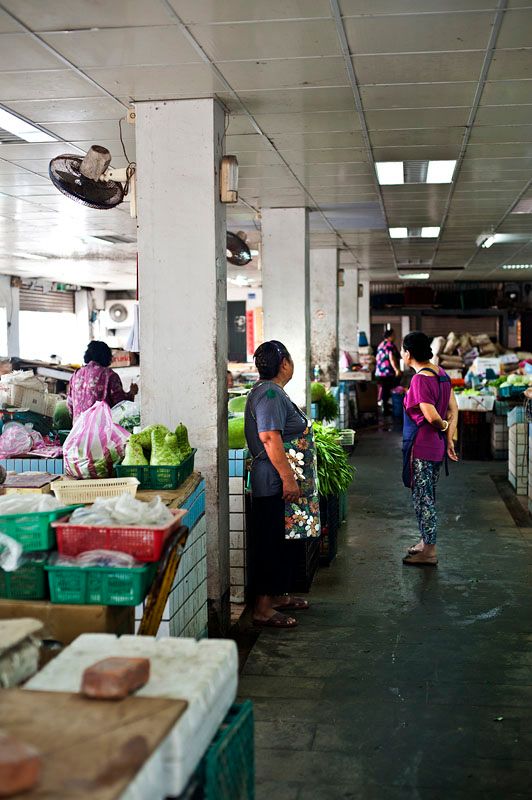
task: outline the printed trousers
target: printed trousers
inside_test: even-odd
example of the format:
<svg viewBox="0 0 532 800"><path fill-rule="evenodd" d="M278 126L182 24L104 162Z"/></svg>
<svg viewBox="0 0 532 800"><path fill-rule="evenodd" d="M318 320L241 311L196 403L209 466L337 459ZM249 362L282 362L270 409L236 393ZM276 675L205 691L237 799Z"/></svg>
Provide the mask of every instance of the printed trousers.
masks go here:
<svg viewBox="0 0 532 800"><path fill-rule="evenodd" d="M426 545L435 545L437 538L436 484L439 478L441 463L418 459L413 459L413 489L412 494L414 507L418 523L421 538Z"/></svg>

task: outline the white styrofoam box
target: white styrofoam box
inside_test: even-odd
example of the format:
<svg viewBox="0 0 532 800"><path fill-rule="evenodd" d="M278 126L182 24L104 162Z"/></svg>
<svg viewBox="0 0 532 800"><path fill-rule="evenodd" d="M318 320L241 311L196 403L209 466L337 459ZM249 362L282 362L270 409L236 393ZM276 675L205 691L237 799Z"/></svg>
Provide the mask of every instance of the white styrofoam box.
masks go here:
<svg viewBox="0 0 532 800"><path fill-rule="evenodd" d="M495 395L480 395L476 396L472 395L463 395L457 394L456 398L459 410L466 410L482 412L489 412L493 411L495 400Z"/></svg>
<svg viewBox="0 0 532 800"><path fill-rule="evenodd" d="M183 791L236 696L238 679L238 658L236 644L230 640L184 639L125 636L118 638L111 634L83 634L23 687L28 690L78 692L83 671L96 661L111 656L148 657L151 663L150 681L136 694L147 697L163 697L188 700L189 706L168 736L141 770L122 796L120 800L161 800L166 797L179 795Z"/></svg>

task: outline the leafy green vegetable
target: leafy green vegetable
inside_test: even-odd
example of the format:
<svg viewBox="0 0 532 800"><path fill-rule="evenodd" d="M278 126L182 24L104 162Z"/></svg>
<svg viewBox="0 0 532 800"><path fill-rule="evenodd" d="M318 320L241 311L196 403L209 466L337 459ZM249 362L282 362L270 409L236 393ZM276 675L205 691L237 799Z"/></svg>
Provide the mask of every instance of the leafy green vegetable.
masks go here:
<svg viewBox="0 0 532 800"><path fill-rule="evenodd" d="M337 401L330 392L326 392L319 402L318 414L320 419L329 422L335 420L339 414L339 407Z"/></svg>
<svg viewBox="0 0 532 800"><path fill-rule="evenodd" d="M126 466L144 466L148 465L148 461L145 455L142 447L139 442L134 440L130 437L126 444L124 460L123 460L122 464Z"/></svg>
<svg viewBox="0 0 532 800"><path fill-rule="evenodd" d="M231 398L228 403L228 409L232 414L244 413L245 411L247 400L247 396L237 396Z"/></svg>
<svg viewBox="0 0 532 800"><path fill-rule="evenodd" d="M319 492L324 496L341 494L349 487L354 477L355 470L348 462L347 455L341 444L341 438L336 429L326 427L315 421L314 426L315 440L317 455Z"/></svg>
<svg viewBox="0 0 532 800"><path fill-rule="evenodd" d="M53 426L55 430L72 430L72 418L66 401L60 399L56 405L53 416Z"/></svg>
<svg viewBox="0 0 532 800"><path fill-rule="evenodd" d="M177 438L175 434L171 434L160 429L163 426L158 426L158 429L152 431L151 438L151 453L150 466L177 466L182 462L177 447Z"/></svg>
<svg viewBox="0 0 532 800"><path fill-rule="evenodd" d="M245 426L245 422L244 417L235 417L228 420L228 439L229 449L245 449L247 446L244 430Z"/></svg>
<svg viewBox="0 0 532 800"><path fill-rule="evenodd" d="M311 385L311 402L316 403L320 402L326 394L326 389L324 385L318 382L312 382Z"/></svg>
<svg viewBox="0 0 532 800"><path fill-rule="evenodd" d="M188 431L186 427L182 422L176 428L175 434L177 441L177 447L180 454L182 460L186 459L192 451L189 441L188 435Z"/></svg>

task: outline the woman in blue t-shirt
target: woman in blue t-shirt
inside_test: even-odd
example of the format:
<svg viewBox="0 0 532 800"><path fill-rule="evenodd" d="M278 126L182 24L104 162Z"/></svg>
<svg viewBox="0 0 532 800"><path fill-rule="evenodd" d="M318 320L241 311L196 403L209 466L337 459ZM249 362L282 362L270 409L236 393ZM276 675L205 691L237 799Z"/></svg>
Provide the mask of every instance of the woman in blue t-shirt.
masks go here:
<svg viewBox="0 0 532 800"><path fill-rule="evenodd" d="M284 391L284 387L293 377L294 365L288 350L281 342L271 341L261 345L255 353L255 361L260 379L250 392L245 413L245 430L248 447L253 458L251 471L252 507L251 546L251 566L253 590L256 597L253 614L253 625L260 627L293 628L298 624L296 619L281 612L306 610L310 606L306 600L290 595L294 546L286 537L285 503L297 503L302 492L285 448L285 443L304 434L308 427L308 420Z"/></svg>

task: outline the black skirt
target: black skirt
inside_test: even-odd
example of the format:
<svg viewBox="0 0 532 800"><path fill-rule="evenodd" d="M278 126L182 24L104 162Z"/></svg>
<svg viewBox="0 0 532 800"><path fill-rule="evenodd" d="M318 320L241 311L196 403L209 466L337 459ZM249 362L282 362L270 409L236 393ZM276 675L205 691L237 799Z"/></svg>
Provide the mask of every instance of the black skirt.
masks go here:
<svg viewBox="0 0 532 800"><path fill-rule="evenodd" d="M250 550L250 582L251 590L254 595L279 595L289 593L291 588L295 550L293 541L285 539L285 502L280 494L275 496L254 498L252 502Z"/></svg>

